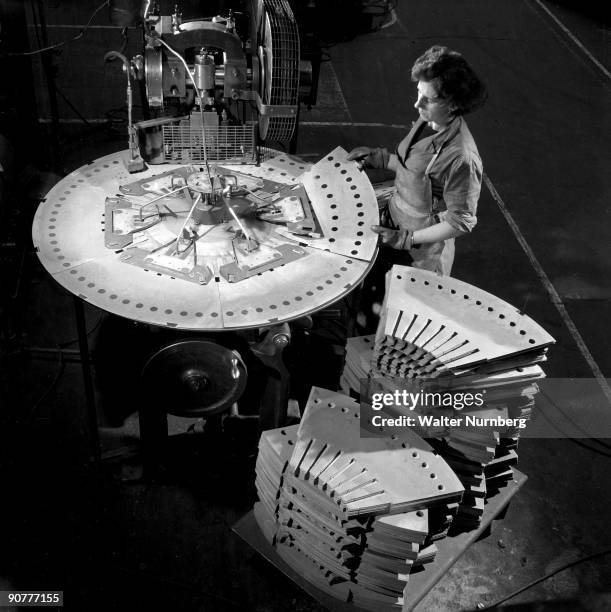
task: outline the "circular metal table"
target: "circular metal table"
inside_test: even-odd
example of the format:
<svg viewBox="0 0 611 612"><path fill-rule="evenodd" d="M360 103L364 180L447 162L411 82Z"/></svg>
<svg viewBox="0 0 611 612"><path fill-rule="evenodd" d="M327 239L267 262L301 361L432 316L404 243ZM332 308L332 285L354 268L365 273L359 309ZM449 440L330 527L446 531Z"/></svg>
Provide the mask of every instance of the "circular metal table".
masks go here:
<svg viewBox="0 0 611 612"><path fill-rule="evenodd" d="M113 199L130 204L128 184L154 182L158 176L185 169L185 165L150 166L146 171L132 175L127 173L122 160L125 153L119 152L98 159L69 174L55 185L40 204L33 222L33 241L40 261L53 278L74 295L108 312L147 324L187 330L218 331L264 327L301 317L335 302L356 287L368 271L375 257L377 237L369 228L379 220L376 197L367 176L352 162L346 161L346 152L338 147L312 166L281 153L259 165L217 164L227 171L262 179L291 188L304 188L318 223L319 233L315 235L296 235L283 226L257 218L235 220L266 248L278 249L280 244L288 245L297 258L280 262L232 283L213 265L208 266L211 276L207 283L190 282L169 270L165 272L129 264L135 243L147 237L133 232L133 244L117 248L110 247L104 233L109 231L108 201ZM209 227L210 235L198 238L200 260L205 260L220 232L228 230L226 222L222 227ZM164 231L173 237L179 235L178 213L169 207ZM138 204L154 199L154 193L146 193ZM184 204L181 218L187 218Z"/></svg>

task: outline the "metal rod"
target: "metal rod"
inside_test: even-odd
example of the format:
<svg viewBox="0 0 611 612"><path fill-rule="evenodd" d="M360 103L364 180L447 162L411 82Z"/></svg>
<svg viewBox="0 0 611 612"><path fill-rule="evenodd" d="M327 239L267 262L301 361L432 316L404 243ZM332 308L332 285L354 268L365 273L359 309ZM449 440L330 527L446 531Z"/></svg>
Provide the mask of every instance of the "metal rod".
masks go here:
<svg viewBox="0 0 611 612"><path fill-rule="evenodd" d="M142 221L142 212L144 208L157 201L183 190L184 186L178 188L167 193L161 195L151 200L140 206L139 213L139 217Z"/></svg>
<svg viewBox="0 0 611 612"><path fill-rule="evenodd" d="M193 76L185 59L159 36L155 39L168 49L172 54L176 56L183 65L187 75L190 79L193 85L195 92L199 97L200 102L199 105L199 111L201 123L202 144L204 161L208 178L211 183L210 170L207 155L205 130L203 110L203 91L198 88Z"/></svg>
<svg viewBox="0 0 611 612"><path fill-rule="evenodd" d="M202 198L202 194L198 193L188 214L177 236L176 241L176 251L178 251L179 246L179 242L190 218L191 218L193 212L196 206Z"/></svg>
<svg viewBox="0 0 611 612"><path fill-rule="evenodd" d="M250 240L250 237L244 226L239 219L236 214L232 207L230 205L225 197L221 197L226 207L237 223L244 235L247 240Z"/></svg>
<svg viewBox="0 0 611 612"><path fill-rule="evenodd" d="M56 91L55 78L55 74L53 62L53 55L50 53L43 53L41 59L47 85L47 89L51 118L51 154L53 167L55 171L61 173L61 161L59 141L59 114ZM44 4L43 0L37 0L37 9L43 49L49 46Z"/></svg>
<svg viewBox="0 0 611 612"><path fill-rule="evenodd" d="M101 454L96 407L92 375L89 356L89 351L83 303L80 297L73 296L79 348L80 353L87 413L88 429L92 452L93 463L97 465L101 462Z"/></svg>

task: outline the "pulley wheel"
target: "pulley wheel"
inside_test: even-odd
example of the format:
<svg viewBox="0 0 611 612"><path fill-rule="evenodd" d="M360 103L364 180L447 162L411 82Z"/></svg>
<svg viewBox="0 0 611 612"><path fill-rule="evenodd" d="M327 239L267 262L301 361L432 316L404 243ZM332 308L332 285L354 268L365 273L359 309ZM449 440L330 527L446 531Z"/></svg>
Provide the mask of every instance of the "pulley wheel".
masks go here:
<svg viewBox="0 0 611 612"><path fill-rule="evenodd" d="M204 340L187 340L171 344L161 349L148 360L142 371L142 379L148 401L152 402L169 414L186 417L210 416L224 411L240 398L246 386L247 376L246 368L239 354L216 343Z"/></svg>
<svg viewBox="0 0 611 612"><path fill-rule="evenodd" d="M155 108L159 108L163 107L163 88L162 65L163 58L161 46L156 47L150 46L145 47L144 62L144 71L147 100L150 107Z"/></svg>

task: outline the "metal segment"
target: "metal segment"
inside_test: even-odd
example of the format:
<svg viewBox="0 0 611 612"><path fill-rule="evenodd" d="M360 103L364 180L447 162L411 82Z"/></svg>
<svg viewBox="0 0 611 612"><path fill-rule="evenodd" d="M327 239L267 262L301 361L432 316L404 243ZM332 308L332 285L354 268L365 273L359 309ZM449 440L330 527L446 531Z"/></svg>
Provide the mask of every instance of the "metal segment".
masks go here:
<svg viewBox="0 0 611 612"><path fill-rule="evenodd" d="M547 347L554 342L553 338L534 321L497 297L453 278L441 278L430 272L405 266L394 266L387 295L386 319L382 334L376 344L374 359L381 372L411 378L417 376L437 376L443 373L458 375L490 363L507 364L507 370L515 367L515 358L525 359L526 365L540 361Z"/></svg>

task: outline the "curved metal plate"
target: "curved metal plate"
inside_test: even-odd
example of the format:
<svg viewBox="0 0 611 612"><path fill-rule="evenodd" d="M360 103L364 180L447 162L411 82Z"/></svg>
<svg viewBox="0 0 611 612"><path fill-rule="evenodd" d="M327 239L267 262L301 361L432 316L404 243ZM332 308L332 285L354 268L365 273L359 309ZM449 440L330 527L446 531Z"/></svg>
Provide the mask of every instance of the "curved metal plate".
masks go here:
<svg viewBox="0 0 611 612"><path fill-rule="evenodd" d="M273 269L236 284L227 283L219 284L220 299L223 306L224 326L229 327L241 327L264 326L299 317L330 304L351 291L369 269L369 263L324 251L320 251L284 266Z"/></svg>
<svg viewBox="0 0 611 612"><path fill-rule="evenodd" d="M377 246L377 235L370 230L371 226L380 223L376 196L367 175L358 168L356 162L346 160L347 152L339 146L316 164L298 180L306 188L319 222L327 239L304 239L305 243L318 249L325 249L351 257L367 260L373 259Z"/></svg>
<svg viewBox="0 0 611 612"><path fill-rule="evenodd" d="M258 166L252 165L243 166L235 164L222 163L222 167L226 167L236 171L258 177L285 183L296 183L301 175L312 168L312 164L303 161L297 158L285 154L281 154L262 163ZM264 153L268 155L269 149L265 149Z"/></svg>
<svg viewBox="0 0 611 612"><path fill-rule="evenodd" d="M532 362L538 360L545 348L554 343L553 337L529 317L499 298L476 287L450 277L440 277L430 272L406 266L393 266L385 303L389 306L385 310L386 321L380 326L375 351L376 362L402 375L412 376L445 372L460 372L481 364L504 360L513 367L509 359L521 354Z"/></svg>
<svg viewBox="0 0 611 612"><path fill-rule="evenodd" d="M442 503L461 500L463 486L442 457L424 440L406 426L399 434L392 437L368 438L360 435L360 405L348 396L313 386L298 431L298 440L286 470L301 480L310 480L312 466L322 470L314 480L315 486L334 500L328 500L348 518L381 514L394 514ZM311 452L312 441L325 444L325 452L316 454Z"/></svg>
<svg viewBox="0 0 611 612"><path fill-rule="evenodd" d="M125 264L118 259L107 258L95 261L90 261L54 276L57 281L71 292L96 306L114 314L145 323L183 329L201 329L218 330L223 329L222 310L217 283L212 282L203 287L194 283L189 283L161 274Z"/></svg>

